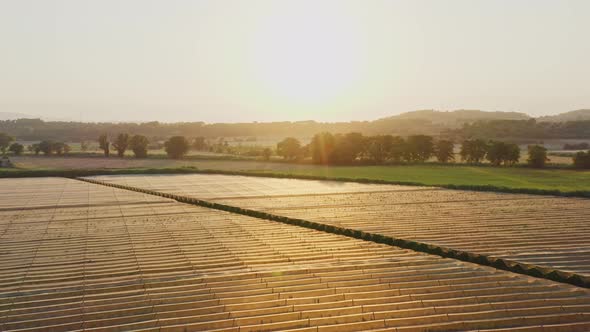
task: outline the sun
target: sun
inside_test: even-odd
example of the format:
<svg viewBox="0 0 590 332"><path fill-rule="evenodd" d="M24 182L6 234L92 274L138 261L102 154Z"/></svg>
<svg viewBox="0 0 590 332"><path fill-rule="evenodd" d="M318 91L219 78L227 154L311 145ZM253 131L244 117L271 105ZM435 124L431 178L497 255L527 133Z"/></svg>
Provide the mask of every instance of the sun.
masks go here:
<svg viewBox="0 0 590 332"><path fill-rule="evenodd" d="M253 71L265 90L281 98L286 98L291 103L316 105L330 102L345 94L358 78L360 61L359 55L361 48L347 16L331 7L302 7L283 8L258 24L252 50Z"/></svg>

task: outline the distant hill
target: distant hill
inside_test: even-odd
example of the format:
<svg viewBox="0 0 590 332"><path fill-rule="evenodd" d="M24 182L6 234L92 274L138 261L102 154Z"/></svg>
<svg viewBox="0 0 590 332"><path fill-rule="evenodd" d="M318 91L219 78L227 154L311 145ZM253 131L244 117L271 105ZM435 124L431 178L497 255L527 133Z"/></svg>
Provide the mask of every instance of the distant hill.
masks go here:
<svg viewBox="0 0 590 332"><path fill-rule="evenodd" d="M451 127L459 127L466 123L487 120L528 120L532 117L524 113L512 112L489 112L478 110L464 110L446 111L424 110L419 110L417 111L408 112L378 120L378 121L397 120L415 120L428 121L433 124Z"/></svg>
<svg viewBox="0 0 590 332"><path fill-rule="evenodd" d="M563 113L556 115L550 116L546 116L537 118L537 121L542 122L555 122L578 121L586 121L590 120L590 109L581 109Z"/></svg>
<svg viewBox="0 0 590 332"><path fill-rule="evenodd" d="M30 117L30 116L27 115L22 113L2 112L0 112L0 120L12 120Z"/></svg>
<svg viewBox="0 0 590 332"><path fill-rule="evenodd" d="M421 134L446 137L459 140L465 137L479 137L487 139L530 138L535 139L554 138L590 139L590 110L570 112L554 117L558 123L552 121L535 119L523 113L511 112L487 112L475 110L440 111L430 110L424 110L405 113L372 121L332 122L332 123L311 121L283 122L218 123L208 124L202 122L170 123L149 122L143 123L90 123L66 121L50 121L39 119L0 120L0 132L4 132L21 140L29 141L51 139L60 141L77 142L84 140L94 140L105 132L112 136L121 133L139 134L147 136L151 141L161 141L175 135L181 135L189 137L203 136L208 138L233 137L267 137L282 138L290 136L301 138L308 138L319 132L326 131L333 133L359 132L366 135L390 134L404 136ZM568 119L578 119L588 116L587 121L576 121L558 120L561 115ZM21 117L12 113L0 113L4 117Z"/></svg>

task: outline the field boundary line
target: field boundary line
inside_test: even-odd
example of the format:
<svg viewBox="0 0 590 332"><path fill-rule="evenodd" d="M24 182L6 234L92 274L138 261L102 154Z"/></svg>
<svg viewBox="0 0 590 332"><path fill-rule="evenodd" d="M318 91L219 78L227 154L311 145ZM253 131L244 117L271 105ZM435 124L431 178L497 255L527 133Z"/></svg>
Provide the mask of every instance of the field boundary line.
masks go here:
<svg viewBox="0 0 590 332"><path fill-rule="evenodd" d="M242 208L185 196L155 191L131 186L111 183L93 179L76 177L75 180L131 191L163 197L175 200L179 202L238 214L297 226L362 240L393 246L439 256L490 267L515 273L574 285L579 287L590 288L590 278L576 273L562 271L533 264L527 264L502 258L463 251L441 246L372 233L295 218L286 217L255 210Z"/></svg>
<svg viewBox="0 0 590 332"><path fill-rule="evenodd" d="M149 168L132 169L86 169L80 170L76 169L60 170L33 170L21 169L14 171L0 172L0 178L54 177L58 177L75 178L88 176L111 175L140 175L144 174L155 175L160 174L164 175L175 174L212 174L242 176L274 178L346 182L369 184L379 184L413 186L418 187L442 188L456 190L460 190L482 192L490 192L552 196L569 197L590 198L590 190L586 190L564 191L557 189L515 188L511 187L488 185L467 185L445 184L427 184L418 182L383 180L377 179L319 176L315 175L291 174L272 172L240 171L217 170L213 169L179 168L163 168L159 169Z"/></svg>

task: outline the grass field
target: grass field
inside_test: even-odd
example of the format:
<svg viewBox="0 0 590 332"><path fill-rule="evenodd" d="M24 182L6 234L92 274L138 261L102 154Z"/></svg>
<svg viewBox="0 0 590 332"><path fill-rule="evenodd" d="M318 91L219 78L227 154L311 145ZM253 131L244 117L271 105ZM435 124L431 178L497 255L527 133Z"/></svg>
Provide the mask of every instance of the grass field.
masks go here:
<svg viewBox="0 0 590 332"><path fill-rule="evenodd" d="M151 173L160 169L186 171L188 167L200 170L213 170L275 175L325 177L356 180L363 179L430 185L480 186L501 187L516 189L557 190L564 192L590 191L590 171L580 171L569 169L546 169L542 170L519 167L507 168L501 167L451 165L446 166L433 164L421 165L391 166L322 166L307 164L291 164L287 163L229 160L187 160L114 158L40 157L21 156L11 158L18 169L0 169L0 176L8 176L40 170L55 171L57 176L62 170L104 170L117 169L121 174L127 170L131 173L140 173L149 168Z"/></svg>
<svg viewBox="0 0 590 332"><path fill-rule="evenodd" d="M312 176L323 176L332 178L368 179L398 182L411 182L429 185L467 185L476 186L481 185L514 188L522 188L548 190L573 191L590 191L590 171L581 171L556 169L542 170L523 168L510 168L463 166L417 165L410 166L374 166L352 167L329 167L303 168L295 168L291 170L282 170L261 171L286 174Z"/></svg>

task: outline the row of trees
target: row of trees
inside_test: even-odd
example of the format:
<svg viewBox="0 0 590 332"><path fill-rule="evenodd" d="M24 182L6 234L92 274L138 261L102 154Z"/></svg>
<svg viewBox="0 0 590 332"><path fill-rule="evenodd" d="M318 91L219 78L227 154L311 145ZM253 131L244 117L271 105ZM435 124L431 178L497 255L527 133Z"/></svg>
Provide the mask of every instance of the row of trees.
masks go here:
<svg viewBox="0 0 590 332"><path fill-rule="evenodd" d="M440 162L448 162L454 159L453 143L445 140L434 141L431 136L421 135L410 136L406 139L396 136L387 135L365 136L359 133L338 134L334 135L328 132L324 132L315 135L309 144L304 146L294 137L287 138L277 144L277 154L288 160L295 160L310 157L315 164L348 164L360 159L369 160L376 163L405 161L412 162L424 162L435 155Z"/></svg>
<svg viewBox="0 0 590 332"><path fill-rule="evenodd" d="M71 150L69 145L63 142L59 142L50 140L45 140L38 143L32 144L26 147L28 151L37 155L40 153L44 153L46 155L56 154L59 155L67 154ZM13 142L14 138L4 133L0 133L0 151L4 155L8 151L15 155L21 155L25 150L25 146L17 142Z"/></svg>
<svg viewBox="0 0 590 332"><path fill-rule="evenodd" d="M415 135L405 138L388 135L364 136L359 133L338 134L334 135L326 131L315 135L309 144L304 147L297 138L290 137L285 139L277 144L277 154L288 160L296 160L310 157L315 164L349 164L359 160L367 160L378 164L388 162L396 163L400 162L421 163L433 158L442 163L455 161L454 142L447 140L435 140L432 136L420 135ZM460 152L461 159L468 163L478 164L485 160L496 166L503 165L510 166L519 162L521 152L519 146L513 143L476 139L463 141ZM529 164L534 167L544 167L547 160L547 151L543 146L529 146Z"/></svg>
<svg viewBox="0 0 590 332"><path fill-rule="evenodd" d="M121 133L111 142L107 134L100 135L98 139L99 148L101 149L106 157L110 156L111 147L117 152L118 157L123 157L128 149L132 150L135 156L139 158L143 158L147 157L149 141L147 137L142 135L137 135L131 136L125 133ZM28 151L37 155L41 153L48 155L54 154L61 155L69 153L71 149L69 145L63 142L48 140L44 140L39 143L32 144L27 147ZM164 143L164 147L169 157L178 159L183 157L191 147L191 145L185 137L181 136L174 136ZM4 133L0 133L0 152L4 155L8 151L16 155L20 155L24 152L25 148L22 144L15 142L13 137ZM204 141L197 139L193 144L194 147L203 147ZM84 145L87 149L87 142L81 142L81 148L85 150Z"/></svg>
<svg viewBox="0 0 590 332"><path fill-rule="evenodd" d="M466 140L462 142L460 154L462 159L468 163L480 163L485 159L495 166L503 165L510 166L518 163L520 156L520 150L519 146L513 143L509 143L500 141L487 141L479 139L472 140ZM545 158L546 156L546 149L545 151Z"/></svg>
<svg viewBox="0 0 590 332"><path fill-rule="evenodd" d="M99 147L103 152L106 157L109 157L111 147L116 151L118 157L123 157L128 149L132 150L134 154L137 158L143 158L147 157L149 141L147 137L142 135L135 135L131 136L126 133L121 133L111 142L106 134L100 135L98 139ZM176 159L182 158L187 153L191 147L190 142L183 136L173 136L164 143L165 150L169 157Z"/></svg>
<svg viewBox="0 0 590 332"><path fill-rule="evenodd" d="M442 139L436 140L431 136L423 135L415 135L405 138L389 135L365 136L359 133L337 134L323 132L313 136L311 142L304 146L298 139L291 137L286 138L277 144L276 154L291 162L310 157L315 164L338 165L349 164L359 161L368 161L375 164L404 162L419 163L433 158L442 163L454 162L455 158L454 142ZM481 139L463 140L459 154L462 161L476 165L486 160L495 166L511 166L519 162L521 151L517 144L498 141L486 141ZM119 157L123 157L128 149L132 150L136 157L141 158L147 157L149 142L147 136L121 133L111 142L106 134L100 135L98 139L99 146L108 158L112 147ZM190 149L204 150L209 147L204 137L197 137L191 143L183 136L172 136L162 145L170 158L179 159L186 155ZM27 147L30 152L36 154L43 153L47 155L55 154L60 155L69 153L70 148L66 143L48 140ZM547 161L547 149L538 145L528 146L528 165L534 167L544 167ZM12 143L14 138L0 132L0 150L4 155L7 150L17 155L24 151L24 146L19 143ZM580 152L574 157L574 166L580 168L590 168L590 151ZM272 150L266 147L257 154L267 160L272 156Z"/></svg>
<svg viewBox="0 0 590 332"><path fill-rule="evenodd" d="M4 133L0 133L0 151L2 155L5 155L7 151L8 151L15 155L19 155L23 153L25 149L24 145L21 144L17 142L14 142L14 137L11 136Z"/></svg>
<svg viewBox="0 0 590 332"><path fill-rule="evenodd" d="M63 155L68 153L72 150L69 145L63 142L59 142L50 140L45 140L38 143L32 144L27 147L28 151L37 155L42 152L43 154L48 155L55 154L59 155Z"/></svg>
<svg viewBox="0 0 590 332"><path fill-rule="evenodd" d="M149 142L146 136L141 135L137 135L131 136L126 133L121 133L111 142L107 134L101 134L98 139L99 148L101 149L106 157L110 157L111 146L115 149L119 157L123 157L127 149L131 149L137 158L143 158L147 157L147 153L148 147Z"/></svg>

